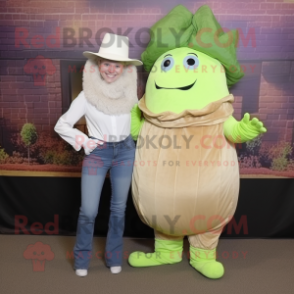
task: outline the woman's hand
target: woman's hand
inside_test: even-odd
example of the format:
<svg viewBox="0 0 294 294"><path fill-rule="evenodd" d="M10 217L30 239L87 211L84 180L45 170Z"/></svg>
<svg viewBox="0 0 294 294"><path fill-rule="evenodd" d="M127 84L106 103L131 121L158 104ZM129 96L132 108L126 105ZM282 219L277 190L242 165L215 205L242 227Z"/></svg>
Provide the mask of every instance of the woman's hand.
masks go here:
<svg viewBox="0 0 294 294"><path fill-rule="evenodd" d="M96 148L98 144L102 145L102 142L97 139L95 139L87 138L83 143L82 145L84 149L85 154L88 155Z"/></svg>

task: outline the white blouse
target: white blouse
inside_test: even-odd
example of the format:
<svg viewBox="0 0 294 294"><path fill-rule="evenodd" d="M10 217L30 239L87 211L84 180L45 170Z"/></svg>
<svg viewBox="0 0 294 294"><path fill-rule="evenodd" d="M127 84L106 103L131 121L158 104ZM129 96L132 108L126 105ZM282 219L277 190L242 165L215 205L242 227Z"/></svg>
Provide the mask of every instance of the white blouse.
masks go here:
<svg viewBox="0 0 294 294"><path fill-rule="evenodd" d="M83 91L73 100L68 111L61 116L54 128L57 133L77 151L81 150L82 143L89 139L88 136L79 130L73 127L76 122L83 116L85 116L89 136L108 142L117 142L123 140L130 135L131 113L116 115L108 115L98 111L96 107L89 103L86 99ZM103 142L98 143L103 145Z"/></svg>

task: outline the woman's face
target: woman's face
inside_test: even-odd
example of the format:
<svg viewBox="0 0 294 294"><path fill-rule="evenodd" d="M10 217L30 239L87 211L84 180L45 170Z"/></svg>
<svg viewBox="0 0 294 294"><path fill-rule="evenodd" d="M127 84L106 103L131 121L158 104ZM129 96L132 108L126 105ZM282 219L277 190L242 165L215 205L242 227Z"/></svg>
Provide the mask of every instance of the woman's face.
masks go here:
<svg viewBox="0 0 294 294"><path fill-rule="evenodd" d="M114 61L102 59L103 60L98 60L98 65L100 73L102 77L107 83L111 83L115 81L120 77L123 72L124 65L122 63Z"/></svg>

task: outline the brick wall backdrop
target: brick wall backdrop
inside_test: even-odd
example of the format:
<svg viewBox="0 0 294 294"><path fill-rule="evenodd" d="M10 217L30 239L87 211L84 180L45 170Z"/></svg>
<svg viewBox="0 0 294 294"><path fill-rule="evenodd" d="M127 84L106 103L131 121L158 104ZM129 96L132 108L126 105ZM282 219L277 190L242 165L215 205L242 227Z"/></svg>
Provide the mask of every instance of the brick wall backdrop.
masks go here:
<svg viewBox="0 0 294 294"><path fill-rule="evenodd" d="M87 50L98 51L101 29L108 28L116 33L129 35L131 44L130 57L139 59L148 38L147 29L177 4L183 4L193 13L203 4L209 4L223 28L240 30L244 36L239 48L238 57L240 61L255 62L260 71L251 74L247 72L244 81L232 88L232 92L236 97L235 107L236 118L240 119L245 111L249 110L262 119L269 130L263 139L269 141L285 140L293 142L294 94L294 0L241 0L175 1L165 0L133 1L95 1L89 0L69 1L65 0L35 1L24 0L20 1L10 0L6 1L0 0L0 114L0 146L8 148L10 132L19 131L25 122L34 123L40 131L51 133L56 122L62 112L62 97L60 67L60 59L83 59L82 52ZM75 38L76 43L71 43L64 39L64 29ZM46 70L42 69L42 62L38 61L37 56L45 57ZM79 32L85 37L92 33L88 43L79 38ZM44 78L32 74L37 70L44 73Z"/></svg>

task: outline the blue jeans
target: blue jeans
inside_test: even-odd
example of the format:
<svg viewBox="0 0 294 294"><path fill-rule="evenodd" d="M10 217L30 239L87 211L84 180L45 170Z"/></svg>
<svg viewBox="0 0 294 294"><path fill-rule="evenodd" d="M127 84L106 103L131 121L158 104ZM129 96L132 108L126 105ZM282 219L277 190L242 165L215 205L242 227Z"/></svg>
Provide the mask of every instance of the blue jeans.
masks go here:
<svg viewBox="0 0 294 294"><path fill-rule="evenodd" d="M121 265L123 254L123 239L126 203L131 182L135 152L135 143L130 135L125 140L118 142L106 142L102 145L97 147L88 155L83 160L81 184L81 194L82 192L81 204L77 226L77 230L76 243L74 247L74 256L75 260L74 265L74 269L88 269L92 253L92 244L95 219L97 215L101 192L106 175L108 170L110 170L110 178L112 189L109 224L105 252L105 259L108 267Z"/></svg>

